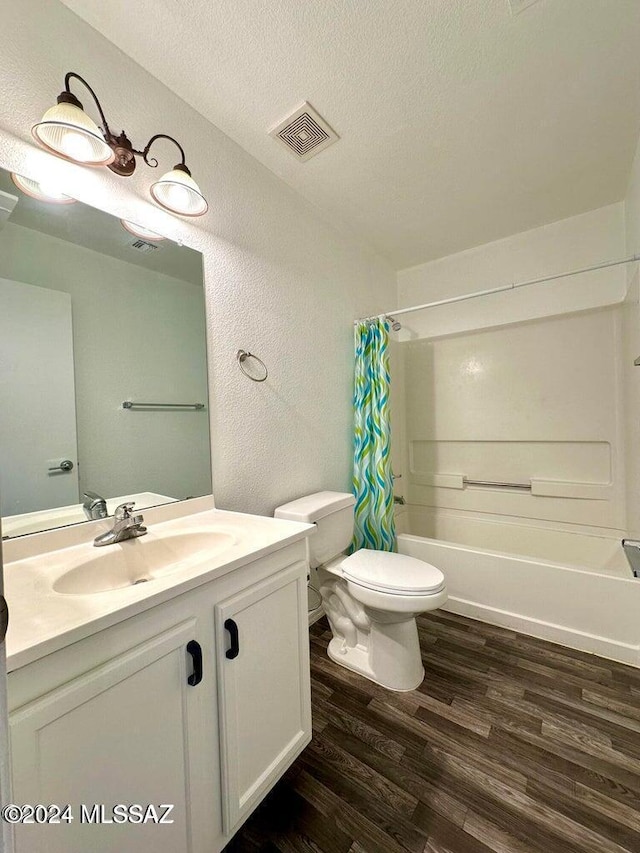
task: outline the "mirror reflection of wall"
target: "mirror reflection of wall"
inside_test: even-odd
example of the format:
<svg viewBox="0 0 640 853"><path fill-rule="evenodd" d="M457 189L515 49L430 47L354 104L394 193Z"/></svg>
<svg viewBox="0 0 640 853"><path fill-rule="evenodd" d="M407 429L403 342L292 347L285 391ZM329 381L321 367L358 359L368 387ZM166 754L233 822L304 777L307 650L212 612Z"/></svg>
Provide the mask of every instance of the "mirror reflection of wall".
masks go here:
<svg viewBox="0 0 640 853"><path fill-rule="evenodd" d="M5 171L0 173L0 469L0 512L3 518L3 536L18 535L84 520L85 491L105 498L110 513L119 499L135 498L139 507L211 493L204 302L201 254L166 240L144 240L127 231L118 219L79 203L56 206L22 194ZM202 404L201 408L124 409L123 401Z"/></svg>

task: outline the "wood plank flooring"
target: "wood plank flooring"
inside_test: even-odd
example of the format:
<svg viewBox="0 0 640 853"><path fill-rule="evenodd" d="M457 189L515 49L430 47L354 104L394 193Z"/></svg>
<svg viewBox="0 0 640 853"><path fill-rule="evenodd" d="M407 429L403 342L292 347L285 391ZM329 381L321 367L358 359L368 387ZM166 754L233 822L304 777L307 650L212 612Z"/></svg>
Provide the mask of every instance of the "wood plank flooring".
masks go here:
<svg viewBox="0 0 640 853"><path fill-rule="evenodd" d="M417 691L401 694L389 692L331 662L325 654L330 634L325 619L311 628L311 662L314 733L313 742L226 848L227 853L495 853L640 853L640 670L440 611L418 618L426 679Z"/></svg>

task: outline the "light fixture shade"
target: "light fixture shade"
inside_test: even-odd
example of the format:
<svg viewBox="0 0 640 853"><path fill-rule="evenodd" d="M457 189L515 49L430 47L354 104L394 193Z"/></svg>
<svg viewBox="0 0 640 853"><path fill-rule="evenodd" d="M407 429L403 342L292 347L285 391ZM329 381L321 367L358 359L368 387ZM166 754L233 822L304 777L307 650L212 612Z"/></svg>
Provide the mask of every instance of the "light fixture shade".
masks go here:
<svg viewBox="0 0 640 853"><path fill-rule="evenodd" d="M135 236L150 242L158 242L164 240L166 238L149 229L126 220L122 219L120 221L124 229Z"/></svg>
<svg viewBox="0 0 640 853"><path fill-rule="evenodd" d="M169 211L185 216L190 216L194 217L202 215L208 210L208 205L198 186L184 166L177 166L153 184L150 189L151 195L158 204Z"/></svg>
<svg viewBox="0 0 640 853"><path fill-rule="evenodd" d="M63 102L57 104L46 111L41 121L32 127L32 132L35 139L49 151L68 160L89 166L104 166L114 161L115 154L103 137L97 125L81 108L71 103Z"/></svg>
<svg viewBox="0 0 640 853"><path fill-rule="evenodd" d="M14 183L22 192L31 197L48 203L61 204L71 204L77 202L73 198L61 192L53 185L48 185L46 181L39 182L11 172L11 177Z"/></svg>

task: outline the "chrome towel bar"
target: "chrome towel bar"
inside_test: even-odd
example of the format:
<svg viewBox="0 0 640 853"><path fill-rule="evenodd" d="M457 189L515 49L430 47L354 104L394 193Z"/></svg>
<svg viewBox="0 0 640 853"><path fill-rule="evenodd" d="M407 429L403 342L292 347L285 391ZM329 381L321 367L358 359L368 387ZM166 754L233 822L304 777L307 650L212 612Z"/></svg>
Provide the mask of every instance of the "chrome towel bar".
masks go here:
<svg viewBox="0 0 640 853"><path fill-rule="evenodd" d="M145 408L146 409L175 409L173 408L186 409L202 410L206 407L204 403L172 403L150 402L141 402L125 401L121 404L123 409Z"/></svg>
<svg viewBox="0 0 640 853"><path fill-rule="evenodd" d="M464 477L463 480L463 484L466 485L497 488L516 489L526 491L531 491L532 487L531 483L521 483L503 482L495 481L475 480Z"/></svg>

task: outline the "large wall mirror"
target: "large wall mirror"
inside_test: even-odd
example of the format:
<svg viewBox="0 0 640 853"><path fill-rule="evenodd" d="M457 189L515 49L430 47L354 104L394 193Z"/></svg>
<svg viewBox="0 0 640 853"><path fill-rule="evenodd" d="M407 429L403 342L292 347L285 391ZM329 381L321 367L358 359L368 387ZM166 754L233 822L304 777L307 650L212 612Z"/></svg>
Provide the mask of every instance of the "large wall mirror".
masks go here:
<svg viewBox="0 0 640 853"><path fill-rule="evenodd" d="M112 514L117 503L134 499L137 509L211 493L211 476L202 257L199 253L168 241L134 235L119 219L80 203L52 204L30 196L15 184L8 173L0 169L0 509L3 537L14 537Z"/></svg>

